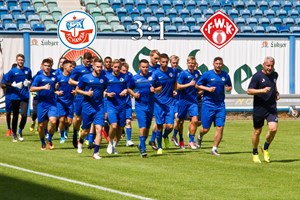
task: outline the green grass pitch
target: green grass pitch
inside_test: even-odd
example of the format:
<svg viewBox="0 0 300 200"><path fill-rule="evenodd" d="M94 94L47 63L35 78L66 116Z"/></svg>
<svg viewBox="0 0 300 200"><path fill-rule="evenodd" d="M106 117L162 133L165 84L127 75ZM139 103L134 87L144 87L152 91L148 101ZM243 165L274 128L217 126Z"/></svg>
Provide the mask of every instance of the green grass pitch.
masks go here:
<svg viewBox="0 0 300 200"><path fill-rule="evenodd" d="M270 147L271 163L253 164L252 159L251 135L252 131L252 120L228 120L225 127L224 136L219 149L221 156L217 157L210 155L214 132L214 128L204 137L203 148L198 150L180 150L171 143L171 149L164 150L164 154L159 156L147 145L148 158L144 159L140 157L136 147L125 147L125 139L122 139L118 147L119 155L107 155L106 146L103 139L100 149L101 160L95 160L91 159L92 151L84 147L83 153L79 155L73 147L70 139L64 144L59 144L59 134L55 133L54 140L55 150L41 151L38 135L29 132L29 122L24 131L24 142L12 143L12 139L5 136L6 127L3 119L0 125L0 162L11 165L70 179L84 182L154 199L160 199L164 200L171 199L246 199L300 199L299 185L300 181L300 120L280 120L279 129L274 141ZM61 199L134 199L125 196L67 182L24 172L18 170L0 166L0 199L26 199L30 200ZM136 122L133 122L133 141L138 145L138 131ZM260 144L263 145L266 130L264 126ZM185 142L187 145L186 126L185 126ZM263 160L261 152L260 159Z"/></svg>

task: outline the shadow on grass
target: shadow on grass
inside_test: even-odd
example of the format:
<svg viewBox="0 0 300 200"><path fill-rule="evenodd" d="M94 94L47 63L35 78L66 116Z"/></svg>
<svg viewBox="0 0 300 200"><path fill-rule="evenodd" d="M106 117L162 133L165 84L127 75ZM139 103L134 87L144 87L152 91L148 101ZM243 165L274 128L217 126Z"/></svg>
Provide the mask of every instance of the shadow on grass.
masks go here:
<svg viewBox="0 0 300 200"><path fill-rule="evenodd" d="M48 187L46 182L42 185L14 178L0 174L0 187L1 199L11 199L34 200L38 200L42 199L45 200L62 199L66 200L83 199L88 199L86 200L93 199L86 196L83 196L68 192L62 190L58 190L52 187Z"/></svg>
<svg viewBox="0 0 300 200"><path fill-rule="evenodd" d="M271 162L275 162L284 163L299 162L300 160L300 159L287 159L283 160L271 160Z"/></svg>
<svg viewBox="0 0 300 200"><path fill-rule="evenodd" d="M252 151L238 151L234 152L221 152L221 154L225 154L229 155L234 154L252 154Z"/></svg>

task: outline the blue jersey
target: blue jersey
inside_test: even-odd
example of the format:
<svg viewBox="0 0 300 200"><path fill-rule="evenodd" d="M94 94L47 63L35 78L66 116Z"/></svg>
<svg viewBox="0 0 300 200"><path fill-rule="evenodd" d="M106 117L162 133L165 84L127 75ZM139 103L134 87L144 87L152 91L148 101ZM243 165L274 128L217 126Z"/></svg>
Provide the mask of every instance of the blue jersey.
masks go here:
<svg viewBox="0 0 300 200"><path fill-rule="evenodd" d="M12 92L12 87L8 85L6 85L5 92L5 97L6 99L10 99ZM6 74L8 73L4 74L2 79L1 84L6 84L4 83L9 82L7 80L8 74Z"/></svg>
<svg viewBox="0 0 300 200"><path fill-rule="evenodd" d="M132 106L131 99L130 95L127 95L127 100L126 101L127 105L131 107ZM129 82L131 80L133 76L131 72L129 72L124 75L128 75L127 76Z"/></svg>
<svg viewBox="0 0 300 200"><path fill-rule="evenodd" d="M151 66L149 63L149 68L148 69L149 73L151 73L160 68L160 65L158 64L154 65L156 66Z"/></svg>
<svg viewBox="0 0 300 200"><path fill-rule="evenodd" d="M56 90L61 91L63 91L63 95L57 95L57 101L61 103L61 104L65 106L69 106L69 105L73 104L74 100L74 96L71 92L76 88L74 86L69 84L68 82L70 78L69 76L65 76L64 74L59 74L61 75L57 75L58 89Z"/></svg>
<svg viewBox="0 0 300 200"><path fill-rule="evenodd" d="M160 86L161 85L159 81L157 76L153 75L150 73L149 73L145 76L143 76L139 74L134 75L132 79L130 80L128 84L128 88L135 90L140 94L140 97L137 99L135 99L135 107L137 107L140 109L145 110L149 110L153 108L154 106L154 93L150 91L150 87L152 86L155 88Z"/></svg>
<svg viewBox="0 0 300 200"><path fill-rule="evenodd" d="M57 76L63 73L63 68L59 68L55 70L55 72L56 76Z"/></svg>
<svg viewBox="0 0 300 200"><path fill-rule="evenodd" d="M176 72L173 68L169 67L168 66L168 70L165 72L161 71L161 69L159 68L152 73L156 76L157 76L162 86L162 90L160 93L156 93L155 96L155 102L159 104L170 105L174 105L175 101L175 99L173 96L174 85L176 81Z"/></svg>
<svg viewBox="0 0 300 200"><path fill-rule="evenodd" d="M189 103L196 103L198 102L197 97L197 89L194 87L196 86L190 86L188 87L178 91L180 91L179 95L180 102L188 104ZM178 83L181 84L185 84L189 83L193 80L197 83L200 77L200 74L198 70L194 70L194 71L192 74L188 69L181 72L177 80Z"/></svg>
<svg viewBox="0 0 300 200"><path fill-rule="evenodd" d="M106 73L104 74L111 73L112 73L112 69L108 70L106 70L105 67L102 71Z"/></svg>
<svg viewBox="0 0 300 200"><path fill-rule="evenodd" d="M32 80L32 74L30 69L26 67L24 67L21 69L17 68L19 67L13 67L7 74L6 83L11 83L15 82L18 83L22 82L22 85L25 79L26 79L30 81ZM11 100L17 100L28 99L29 97L29 87L25 87L24 84L21 89L14 87L12 87L11 94Z"/></svg>
<svg viewBox="0 0 300 200"><path fill-rule="evenodd" d="M83 65L79 65L77 66L73 69L71 73L70 78L76 81L80 81L79 80L83 75L88 74L92 72L92 67L90 66L86 67ZM78 94L77 93L76 98L81 98L81 99L83 98L82 95Z"/></svg>
<svg viewBox="0 0 300 200"><path fill-rule="evenodd" d="M39 102L44 102L49 104L56 105L56 97L54 91L55 93L55 84L57 83L57 79L55 75L51 74L48 76L47 76L43 74L40 74L34 77L36 78L33 81L32 86L38 87L48 85L46 84L50 84L50 89L48 90L43 89L43 90L38 91L37 94L36 98L38 101Z"/></svg>
<svg viewBox="0 0 300 200"><path fill-rule="evenodd" d="M215 103L216 104L219 105L220 103L224 104L225 94L225 85L232 86L231 80L228 73L222 70L220 74L215 74L214 70L210 70L206 72L200 77L200 78L197 83L197 85L202 85L208 87L216 87L215 91L213 92L204 91L203 94L203 100L202 100L204 104L211 104L213 107Z"/></svg>
<svg viewBox="0 0 300 200"><path fill-rule="evenodd" d="M56 71L55 69L51 69L50 75L51 73L54 77L56 74L57 76ZM38 75L42 74L45 72L43 70L39 70L35 76Z"/></svg>
<svg viewBox="0 0 300 200"><path fill-rule="evenodd" d="M127 96L129 95L123 96L118 95L125 89L127 89L128 80L128 76L124 74L120 73L119 76L116 76L112 73L108 73L110 74L106 74L106 76L108 80L107 92L111 93L112 92L116 93L114 97L107 97L107 106L111 108L120 109L125 108L126 106Z"/></svg>
<svg viewBox="0 0 300 200"><path fill-rule="evenodd" d="M103 93L104 91L107 87L107 78L105 77L105 73L100 73L100 76L95 77L92 73L82 76L79 80L78 86L81 90L85 91L89 91L91 88L93 92L93 94L91 97L84 95L84 103L93 107L98 107L102 105L103 105Z"/></svg>

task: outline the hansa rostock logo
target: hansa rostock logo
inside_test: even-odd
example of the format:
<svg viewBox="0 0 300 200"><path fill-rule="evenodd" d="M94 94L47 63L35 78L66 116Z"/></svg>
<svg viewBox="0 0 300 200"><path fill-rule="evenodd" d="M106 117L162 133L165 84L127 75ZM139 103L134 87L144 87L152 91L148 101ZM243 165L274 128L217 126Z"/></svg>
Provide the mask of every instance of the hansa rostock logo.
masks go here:
<svg viewBox="0 0 300 200"><path fill-rule="evenodd" d="M220 11L217 11L216 13L206 20L206 21L202 26L200 30L204 37L214 46L219 49L223 48L226 45L232 40L237 33L238 32L238 28L236 25L227 15Z"/></svg>
<svg viewBox="0 0 300 200"><path fill-rule="evenodd" d="M77 50L85 48L89 46L94 40L96 36L96 25L92 17L88 14L82 11L72 11L70 12L65 14L61 19L58 26L58 35L61 42L67 47L71 49L77 49Z"/></svg>

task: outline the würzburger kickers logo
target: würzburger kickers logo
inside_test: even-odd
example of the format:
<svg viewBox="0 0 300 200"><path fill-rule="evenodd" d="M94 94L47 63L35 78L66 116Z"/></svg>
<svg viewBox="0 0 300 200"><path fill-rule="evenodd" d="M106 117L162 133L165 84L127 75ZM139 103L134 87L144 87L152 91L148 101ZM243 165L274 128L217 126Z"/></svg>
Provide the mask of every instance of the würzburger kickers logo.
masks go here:
<svg viewBox="0 0 300 200"><path fill-rule="evenodd" d="M223 48L226 45L232 40L237 33L238 32L238 28L237 26L227 15L220 11L217 11L215 14L208 18L201 28L200 31L207 40L214 46L219 49Z"/></svg>
<svg viewBox="0 0 300 200"><path fill-rule="evenodd" d="M71 11L63 16L60 21L58 27L58 35L60 40L66 47L79 50L89 46L94 40L96 36L96 25L93 19L93 17L86 13L82 11Z"/></svg>

